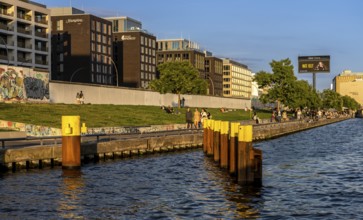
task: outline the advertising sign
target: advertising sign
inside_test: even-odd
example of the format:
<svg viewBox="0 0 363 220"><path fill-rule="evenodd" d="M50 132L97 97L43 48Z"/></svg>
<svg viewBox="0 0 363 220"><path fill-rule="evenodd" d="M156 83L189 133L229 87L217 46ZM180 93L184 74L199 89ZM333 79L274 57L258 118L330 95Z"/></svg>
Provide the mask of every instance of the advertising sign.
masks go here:
<svg viewBox="0 0 363 220"><path fill-rule="evenodd" d="M298 59L298 66L299 64L298 71L300 73L318 73L322 72L329 73L330 71L330 56L299 56Z"/></svg>

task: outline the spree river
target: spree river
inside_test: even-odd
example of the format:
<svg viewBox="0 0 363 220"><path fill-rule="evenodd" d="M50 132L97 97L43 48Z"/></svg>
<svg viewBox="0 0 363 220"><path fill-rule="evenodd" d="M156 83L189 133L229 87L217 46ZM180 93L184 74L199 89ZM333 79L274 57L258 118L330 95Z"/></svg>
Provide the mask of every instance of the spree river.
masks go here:
<svg viewBox="0 0 363 220"><path fill-rule="evenodd" d="M225 171L218 168L210 158L206 158L201 149L165 154L118 160L84 165L79 173L64 173L61 168L25 171L21 172L2 174L0 178L0 219L246 219L363 219L363 137L363 119L352 119L345 121L267 141L254 143L254 147L263 149L263 183L261 187L240 187Z"/></svg>

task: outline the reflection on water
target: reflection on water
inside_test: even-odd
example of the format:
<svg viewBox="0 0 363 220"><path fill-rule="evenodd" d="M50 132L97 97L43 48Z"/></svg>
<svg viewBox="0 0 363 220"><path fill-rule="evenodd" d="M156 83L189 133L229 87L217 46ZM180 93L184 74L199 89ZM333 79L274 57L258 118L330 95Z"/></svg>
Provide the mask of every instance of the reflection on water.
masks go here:
<svg viewBox="0 0 363 220"><path fill-rule="evenodd" d="M81 170L62 170L61 180L59 188L60 194L60 198L58 202L59 203L57 211L61 214L60 217L68 219L73 219L81 217L79 213L82 213L82 209L80 196L83 192L84 187L85 185L82 176Z"/></svg>
<svg viewBox="0 0 363 220"><path fill-rule="evenodd" d="M103 162L96 164L88 164L82 167L81 172L66 172L59 168L27 171L0 175L0 219L267 219L316 219L359 219L363 214L363 179L362 170L363 158L362 137L357 131L363 130L363 124L361 120L354 119L268 141L255 143L254 146L263 150L264 154L263 165L263 185L259 187L240 186L227 173L216 165L211 158L206 158L201 150L196 150L130 159Z"/></svg>

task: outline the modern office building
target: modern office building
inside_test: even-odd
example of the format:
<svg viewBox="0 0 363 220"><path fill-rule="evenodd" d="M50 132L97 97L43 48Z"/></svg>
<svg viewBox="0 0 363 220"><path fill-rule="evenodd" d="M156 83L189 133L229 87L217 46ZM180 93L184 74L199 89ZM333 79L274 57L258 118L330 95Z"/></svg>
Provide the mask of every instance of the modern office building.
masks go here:
<svg viewBox="0 0 363 220"><path fill-rule="evenodd" d="M250 69L245 65L229 59L223 59L223 96L227 97L242 98L246 98L250 99L251 97L252 77L252 73Z"/></svg>
<svg viewBox="0 0 363 220"><path fill-rule="evenodd" d="M156 37L153 35L148 33L141 30L133 31L113 33L114 39L114 60L118 69L121 79L121 83L123 86L141 88L147 88L150 81L156 79Z"/></svg>
<svg viewBox="0 0 363 220"><path fill-rule="evenodd" d="M52 80L57 80L73 82L79 82L95 84L112 85L118 85L118 81L119 77L115 71L112 71L113 66L112 53L112 33L111 22L99 17L89 14L85 14L80 10L72 8L51 8L52 24L52 68Z"/></svg>
<svg viewBox="0 0 363 220"><path fill-rule="evenodd" d="M21 1L9 0L0 0L0 63L15 66L22 66L30 68L48 71L50 70L50 56L51 52L50 45L51 40L50 35L50 10L44 5L30 1L25 0Z"/></svg>
<svg viewBox="0 0 363 220"><path fill-rule="evenodd" d="M122 32L135 31L142 30L142 23L139 21L132 18L125 16L121 16L123 17L106 17L105 19L112 22L112 31L115 33Z"/></svg>
<svg viewBox="0 0 363 220"><path fill-rule="evenodd" d="M127 17L111 17L106 19L112 23L113 37L113 59L116 64L120 77L120 84L127 87L148 88L149 82L156 78L156 37L142 28L142 23L134 19Z"/></svg>
<svg viewBox="0 0 363 220"><path fill-rule="evenodd" d="M363 106L363 72L353 72L349 70L346 70L335 77L334 76L333 83L333 90L343 96L347 95L353 98L362 106Z"/></svg>
<svg viewBox="0 0 363 220"><path fill-rule="evenodd" d="M209 85L209 94L211 94L217 96L223 96L223 60L219 58L211 56L208 56L208 54L206 54L205 61L205 72Z"/></svg>
<svg viewBox="0 0 363 220"><path fill-rule="evenodd" d="M207 80L208 84L212 84L211 83L205 72L205 53L199 49L199 45L198 44L185 39L165 39L161 40L157 40L157 65L165 62L176 61L189 61L199 72L200 77ZM209 94L213 94L213 89L209 90Z"/></svg>

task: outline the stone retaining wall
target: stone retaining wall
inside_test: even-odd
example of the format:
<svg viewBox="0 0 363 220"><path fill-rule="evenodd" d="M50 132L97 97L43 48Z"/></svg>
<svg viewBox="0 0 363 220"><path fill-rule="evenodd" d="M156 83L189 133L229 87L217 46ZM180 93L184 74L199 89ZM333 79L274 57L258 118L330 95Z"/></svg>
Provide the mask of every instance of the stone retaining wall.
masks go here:
<svg viewBox="0 0 363 220"><path fill-rule="evenodd" d="M156 152L166 152L176 150L201 147L203 142L203 133L193 133L195 134L172 135L168 136L120 140L115 140L107 142L90 142L81 144L81 156L84 162L90 161L95 161L103 159L112 159ZM62 157L62 152L61 145L54 145L50 146L39 146L14 149L0 149L0 167L4 170L15 170L23 168L41 168L47 166L54 166L61 165ZM294 121L281 123L277 123L254 125L253 130L253 140L262 140L272 138L333 123L349 119L351 117L342 117L340 118L328 119L316 121Z"/></svg>
<svg viewBox="0 0 363 220"><path fill-rule="evenodd" d="M117 140L105 142L90 142L81 144L81 157L86 161L91 159L96 161L105 158L115 158L148 153L161 152L165 152L175 150L202 147L203 135L202 133L197 133L195 134L190 134L176 135L161 137L141 138L137 139ZM36 168L40 168L48 166L54 166L61 165L62 157L62 149L61 145L54 145L50 146L39 146L14 149L4 149L0 150L0 167L4 170L11 170Z"/></svg>

